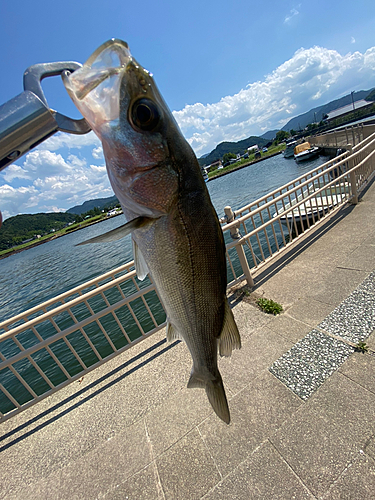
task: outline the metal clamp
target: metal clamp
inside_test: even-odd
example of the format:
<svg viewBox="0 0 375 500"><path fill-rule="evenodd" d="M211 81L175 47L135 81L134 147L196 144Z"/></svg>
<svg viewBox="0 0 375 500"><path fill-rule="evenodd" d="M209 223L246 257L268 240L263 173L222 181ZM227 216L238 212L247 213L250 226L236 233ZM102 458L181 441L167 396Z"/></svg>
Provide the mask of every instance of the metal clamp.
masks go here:
<svg viewBox="0 0 375 500"><path fill-rule="evenodd" d="M25 71L23 79L24 91L0 107L0 171L58 131L62 131L74 134L87 134L91 129L85 119L76 120L50 109L41 86L41 81L45 78L60 75L64 70L74 71L82 66L78 62L56 62L38 64L31 66Z"/></svg>

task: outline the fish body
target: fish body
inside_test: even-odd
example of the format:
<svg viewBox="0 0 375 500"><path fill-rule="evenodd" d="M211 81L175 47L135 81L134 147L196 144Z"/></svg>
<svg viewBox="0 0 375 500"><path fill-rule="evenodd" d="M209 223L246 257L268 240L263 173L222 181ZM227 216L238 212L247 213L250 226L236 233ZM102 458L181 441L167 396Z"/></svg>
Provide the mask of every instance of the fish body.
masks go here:
<svg viewBox="0 0 375 500"><path fill-rule="evenodd" d="M99 48L81 69L64 77L65 86L76 104L102 142L109 178L129 223L108 235L95 240L110 241L132 232L134 259L138 276L141 280L149 273L159 293L167 314L167 337L169 341L180 338L185 342L194 361L188 387L203 387L214 410L223 421L230 423L230 414L221 376L217 366L217 352L228 357L234 348L240 348L240 336L226 297L226 267L225 248L222 231L194 153L182 134L149 73L133 59L125 42L111 39Z"/></svg>

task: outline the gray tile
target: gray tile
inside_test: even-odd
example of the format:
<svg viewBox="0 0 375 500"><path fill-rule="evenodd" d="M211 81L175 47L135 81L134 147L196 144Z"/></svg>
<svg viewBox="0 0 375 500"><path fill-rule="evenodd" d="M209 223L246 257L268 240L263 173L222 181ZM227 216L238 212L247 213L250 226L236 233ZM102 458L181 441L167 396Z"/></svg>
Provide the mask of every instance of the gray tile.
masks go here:
<svg viewBox="0 0 375 500"><path fill-rule="evenodd" d="M375 356L363 353L355 353L340 367L339 371L345 375L358 384L375 394Z"/></svg>
<svg viewBox="0 0 375 500"><path fill-rule="evenodd" d="M221 479L215 464L197 430L194 430L183 438L165 453L157 458L156 462L161 483L165 496L166 500L195 499L199 499Z"/></svg>
<svg viewBox="0 0 375 500"><path fill-rule="evenodd" d="M358 248L348 255L340 264L343 267L368 271L372 271L375 267L375 249L373 245L369 245L361 244Z"/></svg>
<svg viewBox="0 0 375 500"><path fill-rule="evenodd" d="M198 427L201 434L222 474L226 475L244 460L272 433L276 431L285 421L302 404L301 400L290 391L267 371L265 371L229 402L231 411L231 424L227 426L220 421L216 416L212 415Z"/></svg>
<svg viewBox="0 0 375 500"><path fill-rule="evenodd" d="M219 362L219 368L223 378L225 387L231 390L232 394L236 394L250 383L278 357L290 348L291 342L285 339L273 331L268 326L264 326L256 331L253 335L242 344L241 350L233 352L231 358L222 358Z"/></svg>
<svg viewBox="0 0 375 500"><path fill-rule="evenodd" d="M269 370L274 375L303 400L307 400L323 383L332 373L338 369L341 365L354 351L352 347L317 330L313 330L296 344L286 353L283 356L273 363Z"/></svg>
<svg viewBox="0 0 375 500"><path fill-rule="evenodd" d="M375 461L363 454L363 452L358 454L358 457L346 468L333 486L324 497L324 500L373 500L375 496Z"/></svg>
<svg viewBox="0 0 375 500"><path fill-rule="evenodd" d="M271 441L282 456L313 494L319 497L325 494L333 483L338 479L345 468L356 458L358 453L365 445L374 432L375 406L375 395L367 391L337 372L336 372L302 408L294 414L287 424L270 437Z"/></svg>
<svg viewBox="0 0 375 500"><path fill-rule="evenodd" d="M317 288L313 296L316 300L330 304L334 307L347 298L349 294L355 290L362 282L366 277L368 273L367 272L354 269L340 268L336 268L324 278L323 278L321 283Z"/></svg>
<svg viewBox="0 0 375 500"><path fill-rule="evenodd" d="M346 340L356 343L365 340L375 328L375 296L362 290L356 290L317 326L322 329L334 334Z"/></svg>
<svg viewBox="0 0 375 500"><path fill-rule="evenodd" d="M22 498L27 490L27 500L60 499L71 499L88 500L105 495L115 485L120 483L150 463L152 459L149 443L147 439L144 422L140 421L115 437L107 441L82 457L78 460L55 472L39 481L37 476L35 482L24 487L13 496L9 494L5 498L14 500Z"/></svg>
<svg viewBox="0 0 375 500"><path fill-rule="evenodd" d="M310 297L298 300L288 311L288 315L313 327L314 327L328 315L331 312L333 308L331 304L326 304L326 303L315 300Z"/></svg>
<svg viewBox="0 0 375 500"><path fill-rule="evenodd" d="M106 494L104 498L107 500L163 500L164 496L161 487L158 483L157 473L155 464L153 463L147 467L134 475L124 482L116 482Z"/></svg>
<svg viewBox="0 0 375 500"><path fill-rule="evenodd" d="M366 445L365 450L366 454L375 460L375 433Z"/></svg>
<svg viewBox="0 0 375 500"><path fill-rule="evenodd" d="M300 500L307 499L313 500L313 497L292 470L268 441L243 462L228 476L208 493L203 500L259 500L268 499L277 500L296 499Z"/></svg>
<svg viewBox="0 0 375 500"><path fill-rule="evenodd" d="M311 329L311 326L304 323L290 316L288 313L274 317L273 321L268 324L267 327L293 343L295 343L302 339Z"/></svg>
<svg viewBox="0 0 375 500"><path fill-rule="evenodd" d="M212 413L212 409L208 401L205 391L200 389L190 389L184 388L146 417L147 428L152 443L154 456L156 457L166 450L190 431L205 418Z"/></svg>

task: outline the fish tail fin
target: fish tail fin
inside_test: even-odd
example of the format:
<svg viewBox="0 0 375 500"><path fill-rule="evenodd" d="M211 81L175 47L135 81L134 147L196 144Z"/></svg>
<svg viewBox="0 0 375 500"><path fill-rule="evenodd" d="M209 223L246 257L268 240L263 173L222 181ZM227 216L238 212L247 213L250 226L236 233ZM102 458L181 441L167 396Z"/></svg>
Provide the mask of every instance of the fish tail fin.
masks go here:
<svg viewBox="0 0 375 500"><path fill-rule="evenodd" d="M204 388L210 403L217 416L226 423L230 424L230 412L221 376L218 370L216 377L210 376L204 378L193 372L187 385L188 388Z"/></svg>

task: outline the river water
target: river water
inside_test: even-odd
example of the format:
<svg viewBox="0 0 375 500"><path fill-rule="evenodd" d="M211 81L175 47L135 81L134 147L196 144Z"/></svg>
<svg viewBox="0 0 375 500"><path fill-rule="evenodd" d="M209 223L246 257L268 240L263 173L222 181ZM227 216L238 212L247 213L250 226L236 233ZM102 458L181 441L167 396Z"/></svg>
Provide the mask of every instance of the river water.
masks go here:
<svg viewBox="0 0 375 500"><path fill-rule="evenodd" d="M117 227L125 222L124 216L118 216L30 249L0 260L0 322L28 309L125 263L132 260L132 253L130 236L114 243L81 246L77 247L76 244ZM323 163L328 159L323 157L299 165L292 159L285 159L282 155L278 155L211 181L207 184L213 204L220 218L224 215L223 208L229 204L233 210L238 209Z"/></svg>

